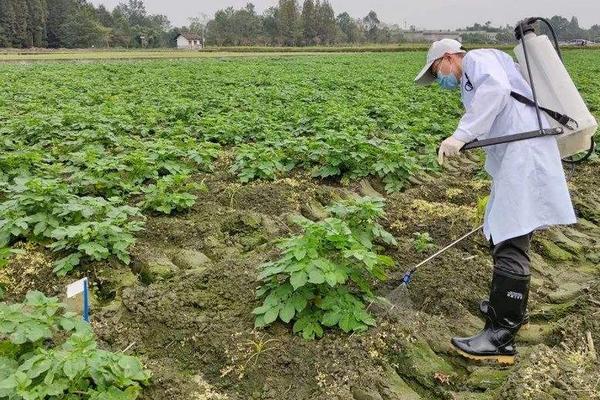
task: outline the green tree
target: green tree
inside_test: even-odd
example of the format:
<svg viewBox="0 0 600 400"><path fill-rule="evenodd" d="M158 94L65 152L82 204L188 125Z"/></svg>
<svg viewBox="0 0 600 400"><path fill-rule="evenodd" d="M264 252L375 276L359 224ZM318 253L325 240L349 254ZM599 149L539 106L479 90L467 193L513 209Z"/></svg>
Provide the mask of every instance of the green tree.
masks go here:
<svg viewBox="0 0 600 400"><path fill-rule="evenodd" d="M42 47L47 45L47 28L48 8L45 0L0 0L0 46L7 47Z"/></svg>
<svg viewBox="0 0 600 400"><path fill-rule="evenodd" d="M572 39L576 39L585 38L586 34L583 29L580 28L578 20L575 16L573 16L570 21L567 27L567 33L566 31L567 38Z"/></svg>
<svg viewBox="0 0 600 400"><path fill-rule="evenodd" d="M44 47L47 43L47 34L46 30L47 16L47 7L46 0L27 0L28 10L28 19L27 24L29 40L34 47Z"/></svg>
<svg viewBox="0 0 600 400"><path fill-rule="evenodd" d="M10 9L9 5L7 1L0 1L0 47L9 47L9 38L8 25L10 24L11 18L8 14Z"/></svg>
<svg viewBox="0 0 600 400"><path fill-rule="evenodd" d="M52 48L57 48L63 46L63 41L61 37L63 32L62 27L65 22L74 9L74 4L72 0L52 0L48 2L47 40L48 46Z"/></svg>
<svg viewBox="0 0 600 400"><path fill-rule="evenodd" d="M15 15L14 2L9 0L0 1L0 46L5 47L10 47L14 46L14 40L15 38L14 33Z"/></svg>
<svg viewBox="0 0 600 400"><path fill-rule="evenodd" d="M204 19L199 17L192 17L187 20L189 20L189 24L186 31L192 33L199 35L203 35L204 33L205 27L206 25Z"/></svg>
<svg viewBox="0 0 600 400"><path fill-rule="evenodd" d="M377 32L377 36L375 42L378 43L391 43L392 41L393 33L392 35L392 31L388 26L384 26L380 28L379 28Z"/></svg>
<svg viewBox="0 0 600 400"><path fill-rule="evenodd" d="M235 11L233 7L230 7L216 12L213 20L209 21L207 28L207 37L210 42L219 46L235 44L235 36L233 30L232 21Z"/></svg>
<svg viewBox="0 0 600 400"><path fill-rule="evenodd" d="M147 47L167 47L169 39L167 34L171 24L167 16L156 14L158 15L151 15L147 16L143 26L144 28L140 30L146 38Z"/></svg>
<svg viewBox="0 0 600 400"><path fill-rule="evenodd" d="M33 43L28 25L29 20L28 15L28 5L26 1L20 0L3 0L6 7L6 15L4 18L5 28L7 32L7 41L10 47L31 47Z"/></svg>
<svg viewBox="0 0 600 400"><path fill-rule="evenodd" d="M129 48L132 44L132 37L133 33L129 24L126 16L121 9L115 8L112 13L112 17L113 21L112 30L110 36L110 45L112 46Z"/></svg>
<svg viewBox="0 0 600 400"><path fill-rule="evenodd" d="M109 31L98 22L93 6L87 4L83 4L75 7L71 13L67 17L64 23L60 27L60 31L61 45L68 48L87 48L95 46L101 46L106 43Z"/></svg>
<svg viewBox="0 0 600 400"><path fill-rule="evenodd" d="M279 11L277 7L269 7L264 13L262 19L262 31L264 32L265 40L268 44L273 44L277 42L279 34L278 29L278 15Z"/></svg>
<svg viewBox="0 0 600 400"><path fill-rule="evenodd" d="M561 39L570 39L566 35L569 25L569 20L561 16L555 15L549 19L550 24L552 25L557 35ZM545 24L540 24L540 32L544 34L548 34L550 33Z"/></svg>
<svg viewBox="0 0 600 400"><path fill-rule="evenodd" d="M334 11L330 4L327 0L324 0L321 4L318 0L315 6L317 23L317 35L319 44L330 44L335 42L337 29Z"/></svg>
<svg viewBox="0 0 600 400"><path fill-rule="evenodd" d="M147 12L144 4L142 0L128 0L128 3L121 3L114 9L117 9L127 18L128 22L131 26L142 26L146 23Z"/></svg>
<svg viewBox="0 0 600 400"><path fill-rule="evenodd" d="M115 20L113 28L113 40L121 44L126 44L127 47L131 46L140 47L155 47L168 46L170 39L168 33L170 27L170 23L167 17L163 15L149 15L142 0L128 0L128 2L117 5L113 11L113 19Z"/></svg>
<svg viewBox="0 0 600 400"><path fill-rule="evenodd" d="M248 45L255 44L261 32L262 24L255 10L255 6L251 3L249 3L243 8L235 11L232 17L231 23L233 27L234 40L234 44L239 45Z"/></svg>
<svg viewBox="0 0 600 400"><path fill-rule="evenodd" d="M356 43L360 41L361 33L360 27L356 21L345 11L337 16L336 22L342 34L342 42L349 43Z"/></svg>
<svg viewBox="0 0 600 400"><path fill-rule="evenodd" d="M302 12L301 16L302 24L303 40L304 44L309 45L314 44L317 33L317 17L316 13L315 4L313 0L305 0L302 8Z"/></svg>
<svg viewBox="0 0 600 400"><path fill-rule="evenodd" d="M377 40L380 23L381 23L375 11L371 10L366 17L363 18L363 22L364 26L366 39L370 42L376 42Z"/></svg>
<svg viewBox="0 0 600 400"><path fill-rule="evenodd" d="M600 42L600 25L596 24L589 29L588 35L589 39L590 40L596 42Z"/></svg>
<svg viewBox="0 0 600 400"><path fill-rule="evenodd" d="M112 27L114 24L114 19L111 13L111 12L108 11L104 5L100 5L96 10L96 15L98 20L103 26L108 27Z"/></svg>
<svg viewBox="0 0 600 400"><path fill-rule="evenodd" d="M300 19L297 0L279 0L277 24L278 30L282 44L289 46L292 46L296 44L300 35Z"/></svg>

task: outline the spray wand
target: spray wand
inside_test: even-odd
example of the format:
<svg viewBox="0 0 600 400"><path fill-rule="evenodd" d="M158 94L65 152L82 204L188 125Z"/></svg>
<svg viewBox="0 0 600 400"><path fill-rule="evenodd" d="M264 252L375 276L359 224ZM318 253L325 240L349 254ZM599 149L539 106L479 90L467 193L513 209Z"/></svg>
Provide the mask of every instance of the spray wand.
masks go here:
<svg viewBox="0 0 600 400"><path fill-rule="evenodd" d="M411 283L413 276L421 266L436 258L448 250L464 240L471 236L478 231L484 227L481 225L445 247L426 259L422 261L418 264L405 273L403 277L401 286L406 287Z"/></svg>

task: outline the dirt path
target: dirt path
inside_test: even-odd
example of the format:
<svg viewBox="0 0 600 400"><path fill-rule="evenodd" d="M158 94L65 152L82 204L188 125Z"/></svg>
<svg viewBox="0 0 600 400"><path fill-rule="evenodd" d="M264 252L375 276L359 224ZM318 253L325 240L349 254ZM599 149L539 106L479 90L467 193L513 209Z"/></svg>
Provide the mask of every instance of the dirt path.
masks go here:
<svg viewBox="0 0 600 400"><path fill-rule="evenodd" d="M363 182L344 189L336 184L320 184L303 176L242 186L219 174L200 177L209 187L190 213L174 217L152 217L136 246L132 268L106 263L91 266L89 272L93 277L95 300L94 326L101 340L112 349L125 349L142 357L154 373L154 385L145 392L146 399L295 399L393 400L416 399L555 399L598 398L600 377L591 344L600 347L600 199L594 176L598 175L598 162L579 169L570 183L581 221L578 225L537 234L533 246L534 270L530 308L532 327L519 335L520 362L514 367L469 364L453 352L449 343L450 336L471 334L482 325L477 303L486 296L492 269L485 242L480 236L464 243L421 269L408 292L413 306L392 311L377 310L378 326L360 336L329 332L323 340L308 342L292 335L290 327L279 324L263 331L254 332L252 314L257 266L277 255L273 241L297 231L290 218L298 213L315 220L327 216L324 207L337 199L354 194L371 195L380 188L377 182ZM435 250L417 254L412 241L415 232L429 233L438 249L473 227L477 200L487 192L488 182L477 178L478 160L465 160L443 175L416 178L412 189L387 197L387 219L384 225L398 238L398 247L383 250L398 262L390 281L378 288L382 295L397 285L405 269ZM38 288L46 281L49 256L45 251L28 246L26 255L18 256L7 270L7 277L14 282L9 296L17 298L30 287ZM54 280L43 286L49 294L59 293L63 281Z"/></svg>

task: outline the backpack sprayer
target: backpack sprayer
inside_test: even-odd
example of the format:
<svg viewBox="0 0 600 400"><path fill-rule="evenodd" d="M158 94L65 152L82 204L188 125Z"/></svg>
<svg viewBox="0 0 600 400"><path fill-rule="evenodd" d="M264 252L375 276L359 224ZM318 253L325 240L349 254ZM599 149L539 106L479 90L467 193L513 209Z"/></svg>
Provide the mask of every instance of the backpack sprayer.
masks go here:
<svg viewBox="0 0 600 400"><path fill-rule="evenodd" d="M510 96L522 103L535 108L538 122L538 130L482 140L476 140L465 145L462 150L467 150L540 137L556 136L561 156L566 163L580 162L589 158L595 149L593 137L598 127L597 122L585 104L563 63L557 37L551 24L545 18L533 17L521 21L515 29L515 36L519 42L514 51L524 77L531 87L533 100L513 91ZM539 21L546 24L553 38L554 46L546 35L536 35L534 25ZM552 127L548 129L543 128L541 115L542 111L552 118Z"/></svg>
<svg viewBox="0 0 600 400"><path fill-rule="evenodd" d="M531 87L533 99L513 91L510 96L522 103L535 108L539 129L532 131L470 142L463 146L461 151L541 137L552 136L556 137L563 162L572 163L582 162L590 157L595 149L593 137L598 127L597 122L585 104L563 63L557 37L551 24L545 18L533 17L519 22L515 29L515 35L519 43L514 50L522 74ZM401 300L408 301L399 294L407 288L418 268L437 257L483 228L480 226L442 249L404 273L401 285L386 296L391 303L398 304ZM545 23L552 34L554 47L546 35L536 35L534 24L540 21ZM542 120L542 111L552 118L552 128L544 129ZM539 105L538 98L543 105Z"/></svg>

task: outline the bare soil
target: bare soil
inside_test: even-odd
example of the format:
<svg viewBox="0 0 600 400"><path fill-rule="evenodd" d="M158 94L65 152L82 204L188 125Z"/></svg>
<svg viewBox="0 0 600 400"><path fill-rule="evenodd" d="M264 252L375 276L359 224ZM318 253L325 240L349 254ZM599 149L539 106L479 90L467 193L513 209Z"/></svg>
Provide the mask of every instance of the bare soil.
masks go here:
<svg viewBox="0 0 600 400"><path fill-rule="evenodd" d="M260 332L253 329L254 292L259 265L278 256L274 241L298 231L290 219L298 213L315 220L326 216L325 207L337 199L356 194L373 194L382 187L376 181L356 183L345 187L334 182L318 182L302 175L275 181L240 185L223 172L198 177L209 187L190 212L169 217L151 216L134 249L132 265L126 267L116 262L96 263L63 280L51 275L52 255L42 248L24 244L25 254L16 256L0 278L8 282L8 300L18 300L30 289L42 290L51 295L60 295L66 282L87 274L92 278L94 293L93 325L103 346L139 355L153 372L154 380L143 396L147 399L317 400L321 399L368 400L433 399L600 399L600 369L591 345L600 348L600 200L596 181L600 168L598 161L579 167L569 182L580 219L579 225L537 233L533 245L534 269L530 307L532 326L519 337L520 358L515 367L472 364L451 351L450 336L472 334L483 325L478 312L478 302L487 296L492 267L486 242L480 233L419 270L408 292L410 301L393 311L373 304L379 325L363 334L347 335L332 330L321 340L308 342L292 334L290 327L280 323ZM463 160L444 174L423 177L405 192L387 196L387 219L382 224L398 238L398 247L381 249L397 261L388 281L377 287L381 296L396 288L407 268L477 226L475 207L479 198L487 194L489 182L478 178L479 160ZM415 249L413 240L415 232L430 233L436 248L419 254Z"/></svg>

